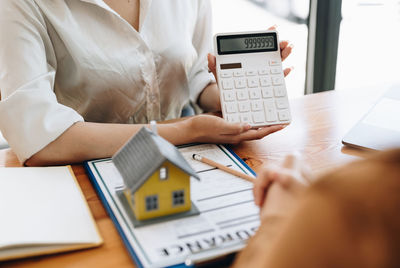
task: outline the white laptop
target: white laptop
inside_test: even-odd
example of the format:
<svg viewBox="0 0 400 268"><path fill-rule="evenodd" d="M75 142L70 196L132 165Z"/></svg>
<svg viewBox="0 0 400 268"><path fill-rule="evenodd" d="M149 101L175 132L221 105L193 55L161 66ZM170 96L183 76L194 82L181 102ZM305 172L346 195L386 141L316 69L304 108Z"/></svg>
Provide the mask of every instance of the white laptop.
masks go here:
<svg viewBox="0 0 400 268"><path fill-rule="evenodd" d="M377 150L382 150L392 148L400 147L400 85L393 87L384 94L368 112L345 136L342 141L343 144L359 148Z"/></svg>

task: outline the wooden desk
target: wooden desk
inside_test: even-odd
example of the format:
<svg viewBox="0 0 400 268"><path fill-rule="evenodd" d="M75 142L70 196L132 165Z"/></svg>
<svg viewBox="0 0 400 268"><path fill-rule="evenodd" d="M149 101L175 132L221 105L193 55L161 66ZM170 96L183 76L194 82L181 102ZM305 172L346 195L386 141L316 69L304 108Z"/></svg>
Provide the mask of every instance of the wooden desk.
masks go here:
<svg viewBox="0 0 400 268"><path fill-rule="evenodd" d="M281 132L269 136L259 141L245 142L234 147L235 152L242 158L257 172L263 164L269 161L275 162L283 158L285 154L296 150L300 152L315 172L320 173L325 172L339 165L355 159L364 152L342 146L341 140L344 135L361 117L377 99L382 92L370 91L333 91L303 97L291 101L293 123ZM111 220L104 209L85 172L81 165L74 165L73 169L82 189L105 242L103 246L94 249L33 258L5 263L5 265L12 267L99 267L135 267L123 244ZM12 150L8 149L0 151L0 166L20 166Z"/></svg>

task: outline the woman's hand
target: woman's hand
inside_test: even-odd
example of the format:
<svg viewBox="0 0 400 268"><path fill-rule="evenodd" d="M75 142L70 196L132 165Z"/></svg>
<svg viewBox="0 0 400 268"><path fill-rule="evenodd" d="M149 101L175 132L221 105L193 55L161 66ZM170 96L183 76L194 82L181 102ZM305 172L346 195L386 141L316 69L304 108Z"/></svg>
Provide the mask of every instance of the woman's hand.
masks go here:
<svg viewBox="0 0 400 268"><path fill-rule="evenodd" d="M260 215L262 220L267 218L269 216L278 216L276 215L286 216L295 206L299 198L311 181L312 179L311 173L307 165L301 162L298 154L293 154L287 156L281 165L270 165L265 167L258 175L253 190L256 205L260 207Z"/></svg>
<svg viewBox="0 0 400 268"><path fill-rule="evenodd" d="M283 61L290 55L294 46L287 41L281 41L279 45L280 45L281 56L282 60ZM209 70L213 73L216 80L217 80L216 69L216 58L213 54L208 54L208 66ZM289 68L284 69L284 76L286 77L293 69L293 67ZM276 26L275 25L269 28L267 29L269 30L275 30Z"/></svg>
<svg viewBox="0 0 400 268"><path fill-rule="evenodd" d="M189 118L181 123L186 124L187 136L193 137L193 142L218 143L236 144L243 141L259 139L282 129L286 126L284 125L277 125L265 127L257 129L251 129L250 125L242 123L230 123L217 116L204 114Z"/></svg>

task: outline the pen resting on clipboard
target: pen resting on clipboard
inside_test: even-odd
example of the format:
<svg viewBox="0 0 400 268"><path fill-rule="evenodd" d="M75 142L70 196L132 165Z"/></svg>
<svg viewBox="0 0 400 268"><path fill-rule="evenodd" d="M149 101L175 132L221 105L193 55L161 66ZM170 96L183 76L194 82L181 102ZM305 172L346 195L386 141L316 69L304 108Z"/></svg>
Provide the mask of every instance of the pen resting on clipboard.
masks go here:
<svg viewBox="0 0 400 268"><path fill-rule="evenodd" d="M225 166L225 165L218 163L212 160L202 156L198 154L193 154L192 157L193 159L204 163L217 168L231 174L239 177L243 179L252 183L256 182L255 181L255 178L252 176L248 175L244 173Z"/></svg>

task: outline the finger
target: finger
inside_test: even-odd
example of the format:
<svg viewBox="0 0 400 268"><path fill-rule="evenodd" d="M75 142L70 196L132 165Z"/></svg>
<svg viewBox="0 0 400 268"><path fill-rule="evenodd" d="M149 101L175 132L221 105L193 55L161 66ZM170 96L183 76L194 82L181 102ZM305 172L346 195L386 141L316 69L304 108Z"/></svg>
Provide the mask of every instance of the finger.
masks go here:
<svg viewBox="0 0 400 268"><path fill-rule="evenodd" d="M279 45L280 45L280 49L283 50L289 45L289 41L285 40L284 40L282 41L281 41Z"/></svg>
<svg viewBox="0 0 400 268"><path fill-rule="evenodd" d="M296 155L292 154L287 154L289 155L286 155L282 163L282 167L285 168L290 169L294 169L297 165L298 159Z"/></svg>
<svg viewBox="0 0 400 268"><path fill-rule="evenodd" d="M255 182L253 190L254 196L255 204L260 207L263 205L269 187L273 181L276 174L273 167L269 166L271 167L264 167L259 173Z"/></svg>
<svg viewBox="0 0 400 268"><path fill-rule="evenodd" d="M221 122L220 126L221 130L221 135L226 136L232 136L239 135L249 130L251 127L249 124L245 123L230 123L222 119L221 118Z"/></svg>
<svg viewBox="0 0 400 268"><path fill-rule="evenodd" d="M299 152L294 152L294 153L287 155L283 161L281 165L282 170L281 174L283 175L280 181L284 186L288 187L291 185L309 185L308 178L311 178L310 172L307 165L303 163L301 155Z"/></svg>
<svg viewBox="0 0 400 268"><path fill-rule="evenodd" d="M301 157L300 153L295 151L295 152L292 153L287 155L286 156L283 161L281 166L284 168L292 170L300 170L301 164Z"/></svg>
<svg viewBox="0 0 400 268"><path fill-rule="evenodd" d="M242 137L242 141L247 140L256 140L264 138L266 136L276 132L284 128L284 126L279 125L277 126L272 126L268 127L260 128L256 130L252 130L247 133L243 133Z"/></svg>
<svg viewBox="0 0 400 268"><path fill-rule="evenodd" d="M283 62L292 52L294 46L291 44L287 46L283 49L281 49L281 56Z"/></svg>
<svg viewBox="0 0 400 268"><path fill-rule="evenodd" d="M208 67L209 69L214 75L216 78L216 57L213 55L209 53L207 56L208 62Z"/></svg>
<svg viewBox="0 0 400 268"><path fill-rule="evenodd" d="M211 70L215 70L216 64L216 57L210 53L209 52L207 56L208 62L208 68Z"/></svg>
<svg viewBox="0 0 400 268"><path fill-rule="evenodd" d="M280 167L277 176L274 180L275 182L280 184L282 187L287 188L291 188L303 185L308 185L304 181L302 177L302 176L298 170L290 169L284 167Z"/></svg>
<svg viewBox="0 0 400 268"><path fill-rule="evenodd" d="M257 178L255 181L253 188L254 201L257 206L261 206L261 201L263 198L264 192L266 188L269 183L269 174L268 170L264 169L260 172L258 172Z"/></svg>
<svg viewBox="0 0 400 268"><path fill-rule="evenodd" d="M244 132L237 137L239 141L238 142L250 140L262 139L263 138L266 136L278 131L286 127L286 125L273 125L275 126L270 126L257 129L251 129L245 132Z"/></svg>
<svg viewBox="0 0 400 268"><path fill-rule="evenodd" d="M286 77L294 68L295 67L290 67L292 68L286 68L284 71L284 76Z"/></svg>
<svg viewBox="0 0 400 268"><path fill-rule="evenodd" d="M268 30L276 30L277 26L276 24L268 28Z"/></svg>
<svg viewBox="0 0 400 268"><path fill-rule="evenodd" d="M286 169L285 171L281 171L280 173L277 173L277 175L275 179L275 181L279 183L282 187L287 188L291 185L292 179L291 175L287 173Z"/></svg>

